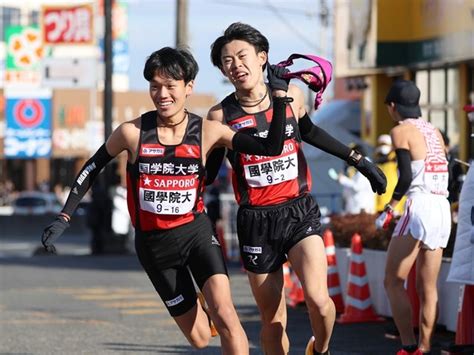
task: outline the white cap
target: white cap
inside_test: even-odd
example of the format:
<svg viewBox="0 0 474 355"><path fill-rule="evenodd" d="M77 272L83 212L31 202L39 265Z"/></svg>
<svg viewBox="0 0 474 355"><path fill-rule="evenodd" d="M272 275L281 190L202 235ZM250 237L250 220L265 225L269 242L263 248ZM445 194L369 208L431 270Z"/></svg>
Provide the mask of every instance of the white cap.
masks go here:
<svg viewBox="0 0 474 355"><path fill-rule="evenodd" d="M377 142L378 145L392 145L392 141L390 135L386 134L383 134L378 137Z"/></svg>

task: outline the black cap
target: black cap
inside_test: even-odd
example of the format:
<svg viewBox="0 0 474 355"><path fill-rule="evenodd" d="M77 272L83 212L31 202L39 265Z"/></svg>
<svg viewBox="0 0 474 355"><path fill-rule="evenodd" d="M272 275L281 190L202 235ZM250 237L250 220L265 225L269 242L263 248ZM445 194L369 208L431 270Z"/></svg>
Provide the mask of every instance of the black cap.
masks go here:
<svg viewBox="0 0 474 355"><path fill-rule="evenodd" d="M417 118L421 116L421 110L419 106L420 91L416 85L412 81L402 80L398 80L393 83L386 97L385 102L387 104L391 102L395 104L396 109L400 115L404 118Z"/></svg>

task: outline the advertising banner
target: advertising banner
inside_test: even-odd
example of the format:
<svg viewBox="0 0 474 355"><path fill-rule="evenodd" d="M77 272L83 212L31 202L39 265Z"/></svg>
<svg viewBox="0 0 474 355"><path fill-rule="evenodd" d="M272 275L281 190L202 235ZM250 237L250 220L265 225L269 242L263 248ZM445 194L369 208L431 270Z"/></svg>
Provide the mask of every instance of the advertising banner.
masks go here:
<svg viewBox="0 0 474 355"><path fill-rule="evenodd" d="M90 154L91 137L87 129L87 122L90 120L92 100L92 92L88 90L78 89L79 90L70 89L54 90L53 111L53 133L52 137L53 151L53 157L77 157L86 156Z"/></svg>
<svg viewBox="0 0 474 355"><path fill-rule="evenodd" d="M5 86L38 86L41 80L40 67L41 60L44 56L44 50L38 26L8 26L5 31L6 48L5 79Z"/></svg>
<svg viewBox="0 0 474 355"><path fill-rule="evenodd" d="M112 48L113 56L113 70L114 74L120 74L127 75L129 69L130 59L128 37L128 5L125 1L117 0L113 2L112 15L112 34L113 44ZM99 16L104 16L103 4L103 0L99 0ZM103 37L99 41L102 59L103 59L104 47Z"/></svg>
<svg viewBox="0 0 474 355"><path fill-rule="evenodd" d="M43 40L45 44L54 45L72 45L85 44L89 45L94 43L94 16L92 4L82 4L73 6L51 6L47 5L42 7L41 23L42 23Z"/></svg>
<svg viewBox="0 0 474 355"><path fill-rule="evenodd" d="M6 158L18 158L29 159L46 157L50 157L51 153L51 93L47 91L42 91L20 92L22 91L14 92L10 91L6 93L6 106L5 110L6 122L6 130L4 142L4 153Z"/></svg>

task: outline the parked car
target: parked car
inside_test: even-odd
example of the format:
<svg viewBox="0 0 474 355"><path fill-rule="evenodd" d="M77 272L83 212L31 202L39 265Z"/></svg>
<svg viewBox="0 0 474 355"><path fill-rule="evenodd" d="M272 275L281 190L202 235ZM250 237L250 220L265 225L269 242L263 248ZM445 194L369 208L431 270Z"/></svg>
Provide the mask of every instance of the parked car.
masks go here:
<svg viewBox="0 0 474 355"><path fill-rule="evenodd" d="M13 202L13 214L22 215L35 215L52 214L56 214L60 212L62 208L61 204L55 194L51 193L47 193L36 191L27 191L23 192L20 192L16 199Z"/></svg>

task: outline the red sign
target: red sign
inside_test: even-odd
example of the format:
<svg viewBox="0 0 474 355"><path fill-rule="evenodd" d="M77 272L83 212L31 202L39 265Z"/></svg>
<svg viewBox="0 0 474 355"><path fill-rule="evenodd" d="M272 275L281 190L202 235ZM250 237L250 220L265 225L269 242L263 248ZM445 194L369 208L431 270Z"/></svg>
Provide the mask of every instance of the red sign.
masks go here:
<svg viewBox="0 0 474 355"><path fill-rule="evenodd" d="M45 44L92 44L94 40L93 15L93 8L91 4L85 4L74 6L43 6L42 11L42 19L43 39Z"/></svg>

